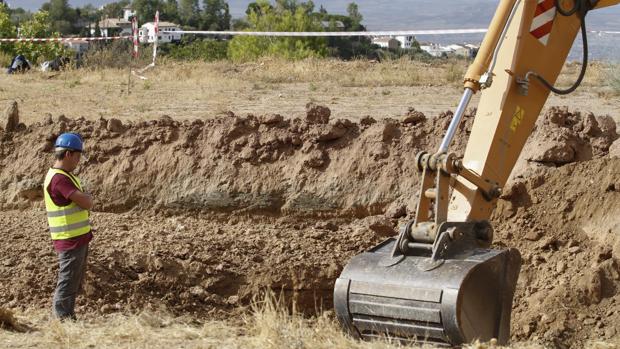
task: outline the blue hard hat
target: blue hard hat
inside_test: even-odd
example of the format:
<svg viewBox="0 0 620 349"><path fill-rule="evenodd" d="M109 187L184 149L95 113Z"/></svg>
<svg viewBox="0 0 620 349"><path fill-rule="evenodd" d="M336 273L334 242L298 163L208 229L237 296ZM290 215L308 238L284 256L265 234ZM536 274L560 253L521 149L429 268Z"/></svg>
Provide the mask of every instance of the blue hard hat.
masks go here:
<svg viewBox="0 0 620 349"><path fill-rule="evenodd" d="M64 133L57 137L55 144L55 147L60 148L64 148L76 151L83 152L83 142L81 138L78 134L74 133Z"/></svg>

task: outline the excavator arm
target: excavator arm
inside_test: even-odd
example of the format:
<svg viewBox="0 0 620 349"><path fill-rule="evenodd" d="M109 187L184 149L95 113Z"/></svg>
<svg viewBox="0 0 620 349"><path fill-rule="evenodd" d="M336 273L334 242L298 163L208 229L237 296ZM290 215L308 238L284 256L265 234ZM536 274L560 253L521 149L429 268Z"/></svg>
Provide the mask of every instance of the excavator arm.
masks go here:
<svg viewBox="0 0 620 349"><path fill-rule="evenodd" d="M510 317L513 298L521 263L520 253L515 249L499 250L490 248L493 238L493 230L488 220L545 103L550 92L566 94L576 89L583 78L587 64L587 39L586 20L588 11L619 4L619 0L501 0L477 56L467 72L464 81L464 93L439 149L435 152L418 154L416 161L422 176L418 205L413 219L400 229L399 235L352 259L337 280L334 289L334 305L339 321L352 336L368 339L384 335L405 341L424 342L440 345L458 345L476 340L497 339L501 345L510 339ZM554 86L579 31L584 39L584 63L579 78L571 88L562 91ZM463 159L450 152L450 145L472 96L477 93L482 93Z"/></svg>
<svg viewBox="0 0 620 349"><path fill-rule="evenodd" d="M557 9L555 0L539 0L519 1L502 1L490 29L490 34L485 38L478 57L467 73L465 80L465 89L480 90L480 78L492 68L493 79L490 87L483 89L475 120L462 163L464 168L469 169L483 180L500 188L504 186L551 91L538 78L531 78L534 74L553 84L559 75L582 24L579 11L567 17ZM448 216L449 221L464 221L487 220L494 208L496 200L488 200L478 186L459 175L454 186L455 190L450 201ZM514 7L515 15L502 38L503 42L495 35L501 32L502 23L507 21ZM579 5L580 1L558 1L558 5L567 7L561 11L569 11ZM592 9L619 4L620 0L602 0L593 5ZM493 68L493 53L497 49L495 66Z"/></svg>

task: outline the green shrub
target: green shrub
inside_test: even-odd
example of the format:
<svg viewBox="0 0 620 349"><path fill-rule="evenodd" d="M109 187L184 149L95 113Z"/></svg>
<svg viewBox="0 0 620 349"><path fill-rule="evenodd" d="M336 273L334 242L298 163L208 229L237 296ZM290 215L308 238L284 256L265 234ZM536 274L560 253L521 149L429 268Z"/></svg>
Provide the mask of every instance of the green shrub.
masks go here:
<svg viewBox="0 0 620 349"><path fill-rule="evenodd" d="M38 64L45 60L50 60L62 56L66 57L70 56L69 51L61 42L19 42L15 44L15 52L23 55L34 64ZM20 33L22 37L31 38L39 38L60 37L60 33L51 31L51 23L49 13L45 11L39 11L33 15L32 19L21 24L20 29Z"/></svg>
<svg viewBox="0 0 620 349"><path fill-rule="evenodd" d="M228 57L235 61L246 61L255 60L260 57L267 56L281 57L288 59L303 59L313 57L323 57L327 55L327 42L326 38L298 37L260 37L238 36L231 40L228 49ZM309 31L324 31L319 19L308 14L307 9L298 5L295 9L272 7L268 1L257 1L258 9L249 13L247 19L251 30L262 31L300 32Z"/></svg>
<svg viewBox="0 0 620 349"><path fill-rule="evenodd" d="M16 30L15 26L11 23L10 16L9 8L6 4L0 3L0 37L7 38L12 38L16 36ZM13 57L15 52L15 47L14 43L0 43L0 51L3 55L4 60L6 59L6 56ZM5 65L3 60L2 66L6 66ZM7 65L10 63L10 59L9 62L5 64Z"/></svg>

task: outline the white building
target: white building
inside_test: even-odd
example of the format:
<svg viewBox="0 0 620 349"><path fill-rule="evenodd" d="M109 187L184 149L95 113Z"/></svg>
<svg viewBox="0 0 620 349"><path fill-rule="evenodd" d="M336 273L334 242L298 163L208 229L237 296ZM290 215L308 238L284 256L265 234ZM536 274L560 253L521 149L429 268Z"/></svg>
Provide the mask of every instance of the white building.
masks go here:
<svg viewBox="0 0 620 349"><path fill-rule="evenodd" d="M395 49L397 48L410 49L415 41L415 36L407 36L401 35L399 36L391 36L375 37L372 39L372 43L378 45L383 48Z"/></svg>
<svg viewBox="0 0 620 349"><path fill-rule="evenodd" d="M161 43L177 42L181 40L182 34L180 33L174 33L181 30L180 26L176 24L169 22L159 22L159 33L158 42ZM139 33L139 41L142 43L153 43L155 40L155 26L154 22L148 22L141 26Z"/></svg>
<svg viewBox="0 0 620 349"><path fill-rule="evenodd" d="M451 51L450 54L455 56L467 58L474 58L476 55L478 51L479 47L471 44L466 44L462 45L458 44L455 44L445 47Z"/></svg>
<svg viewBox="0 0 620 349"><path fill-rule="evenodd" d="M132 17L136 16L136 12L132 10L131 6L127 6L123 8L123 18L106 18L98 22L101 34L101 36L105 37L112 36L132 36L131 23ZM91 24L86 28L89 28L92 36L96 35L95 34L96 28L96 24Z"/></svg>
<svg viewBox="0 0 620 349"><path fill-rule="evenodd" d="M463 45L469 50L469 57L471 58L475 58L480 48L478 45L468 44Z"/></svg>
<svg viewBox="0 0 620 349"><path fill-rule="evenodd" d="M451 52L452 55L464 57L469 57L469 49L462 45L456 44L451 44L453 45L448 45L447 47Z"/></svg>
<svg viewBox="0 0 620 349"><path fill-rule="evenodd" d="M415 41L415 37L413 36L407 36L402 35L398 36L395 36L393 37L401 43L400 47L405 49L409 49L411 48L414 41Z"/></svg>
<svg viewBox="0 0 620 349"><path fill-rule="evenodd" d="M123 8L123 19L127 21L131 21L132 17L133 17L137 14L136 13L132 8L131 6L128 6Z"/></svg>
<svg viewBox="0 0 620 349"><path fill-rule="evenodd" d="M400 41L392 37L389 37L386 36L382 37L375 37L372 39L372 43L379 46L379 47L389 49L397 49L402 46L401 45Z"/></svg>
<svg viewBox="0 0 620 349"><path fill-rule="evenodd" d="M123 18L107 18L98 22L100 31L102 37L115 36L131 36L131 21ZM91 35L94 36L96 29L96 25L94 24L89 25Z"/></svg>
<svg viewBox="0 0 620 349"><path fill-rule="evenodd" d="M454 54L454 50L451 49L447 47L444 47L438 44L430 43L426 43L428 44L424 44L420 45L421 50L422 50L428 53L432 56L437 57L446 57Z"/></svg>
<svg viewBox="0 0 620 349"><path fill-rule="evenodd" d="M419 47L424 51L435 57L448 57L457 56L467 58L474 58L479 50L479 47L475 45L469 44L459 45L461 44L453 44L446 46L442 46L438 44L432 43L424 43Z"/></svg>

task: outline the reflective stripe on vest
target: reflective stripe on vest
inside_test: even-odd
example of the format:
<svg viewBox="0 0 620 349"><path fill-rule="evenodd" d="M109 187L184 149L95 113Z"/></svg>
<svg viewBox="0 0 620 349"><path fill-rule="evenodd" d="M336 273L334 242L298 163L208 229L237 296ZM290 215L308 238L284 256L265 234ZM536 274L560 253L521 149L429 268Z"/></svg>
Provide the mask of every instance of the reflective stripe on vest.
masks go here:
<svg viewBox="0 0 620 349"><path fill-rule="evenodd" d="M65 209L57 211L48 211L47 213L47 217L51 218L56 217L58 217L72 214L83 210L83 209L76 205L77 206L70 209Z"/></svg>
<svg viewBox="0 0 620 349"><path fill-rule="evenodd" d="M62 170L52 168L47 173L44 184L44 196L48 220L52 240L63 240L83 235L91 231L88 211L81 208L73 202L66 206L58 206L54 203L49 194L47 189L54 175L59 174L63 175L69 178L76 187L81 191L83 190L79 179Z"/></svg>

